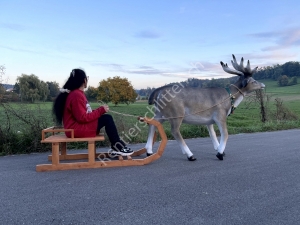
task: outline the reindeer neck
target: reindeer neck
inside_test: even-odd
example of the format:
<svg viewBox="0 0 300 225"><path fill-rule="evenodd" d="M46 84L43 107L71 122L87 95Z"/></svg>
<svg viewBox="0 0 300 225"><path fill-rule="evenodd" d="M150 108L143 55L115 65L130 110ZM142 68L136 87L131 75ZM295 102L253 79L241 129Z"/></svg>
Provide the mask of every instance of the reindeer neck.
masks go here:
<svg viewBox="0 0 300 225"><path fill-rule="evenodd" d="M245 96L245 94L243 90L240 89L244 89L242 87L242 85L240 81L238 81L235 83L230 85L230 89L231 89L233 95L237 95L239 94L243 95L244 98Z"/></svg>
<svg viewBox="0 0 300 225"><path fill-rule="evenodd" d="M241 89L241 84L238 83L240 82L236 82L236 83L229 86L229 88L226 88L226 89L230 96L231 104L231 109L228 115L233 114L234 111L242 101L244 97L244 94Z"/></svg>

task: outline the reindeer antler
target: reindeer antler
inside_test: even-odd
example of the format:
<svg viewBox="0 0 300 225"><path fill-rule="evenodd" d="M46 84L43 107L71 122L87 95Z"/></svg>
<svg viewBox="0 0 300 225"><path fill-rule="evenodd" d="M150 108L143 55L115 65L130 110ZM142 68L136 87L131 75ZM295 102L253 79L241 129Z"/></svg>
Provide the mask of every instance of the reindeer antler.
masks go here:
<svg viewBox="0 0 300 225"><path fill-rule="evenodd" d="M222 61L220 62L222 67L225 72L232 74L239 75L239 76L244 75L242 72L235 70L232 69L228 67L227 62L225 65Z"/></svg>
<svg viewBox="0 0 300 225"><path fill-rule="evenodd" d="M244 66L244 60L242 56L240 64L238 64L234 55L231 56L233 56L233 60L231 60L232 66L233 66L235 70L229 68L228 65L223 63L222 61L220 62L222 67L224 71L228 73L237 75L242 76L240 75L248 76L248 77L255 73L257 71L258 67L255 67L252 71L250 67L250 62L248 59L246 69Z"/></svg>

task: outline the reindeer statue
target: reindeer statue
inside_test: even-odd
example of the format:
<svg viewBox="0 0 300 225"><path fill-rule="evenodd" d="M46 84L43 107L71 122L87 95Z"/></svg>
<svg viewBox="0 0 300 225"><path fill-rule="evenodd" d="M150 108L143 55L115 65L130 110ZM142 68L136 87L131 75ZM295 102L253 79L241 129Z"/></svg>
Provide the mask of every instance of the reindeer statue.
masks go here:
<svg viewBox="0 0 300 225"><path fill-rule="evenodd" d="M224 152L228 137L228 135L226 119L241 102L245 96L251 92L259 89L263 89L265 85L253 79L251 75L256 72L258 67L251 69L249 59L246 67L243 66L244 60L242 57L240 64L238 64L234 55L233 56L232 65L234 69L229 68L227 64L220 62L222 67L225 72L240 76L236 83L230 85L228 89L222 88L201 88L185 87L182 83L164 86L156 89L151 94L148 101L149 105L154 105L151 109L155 115L154 119L162 123L167 120L171 123L171 132L178 143L183 153L187 155L188 160L191 161L197 160L186 144L180 133L180 127L182 123L201 125L206 125L208 129L214 148L217 152L216 156L219 160L223 160ZM152 142L155 130L154 126L150 125L149 130L148 139L145 147L147 151L147 155L153 154L152 149ZM214 130L213 124L217 125L221 133L220 144Z"/></svg>

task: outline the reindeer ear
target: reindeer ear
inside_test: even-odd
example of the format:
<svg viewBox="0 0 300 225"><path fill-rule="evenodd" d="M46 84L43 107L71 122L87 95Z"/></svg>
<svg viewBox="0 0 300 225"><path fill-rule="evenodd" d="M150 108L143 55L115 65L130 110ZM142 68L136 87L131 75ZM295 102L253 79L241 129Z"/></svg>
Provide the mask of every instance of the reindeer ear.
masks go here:
<svg viewBox="0 0 300 225"><path fill-rule="evenodd" d="M246 87L248 83L248 79L246 77L244 80L243 78L242 85L243 88Z"/></svg>

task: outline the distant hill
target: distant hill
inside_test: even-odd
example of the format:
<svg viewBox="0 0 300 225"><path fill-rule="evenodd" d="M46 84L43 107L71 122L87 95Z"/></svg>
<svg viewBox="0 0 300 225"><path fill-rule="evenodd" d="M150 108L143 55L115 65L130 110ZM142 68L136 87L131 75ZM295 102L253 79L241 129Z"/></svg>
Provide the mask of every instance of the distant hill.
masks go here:
<svg viewBox="0 0 300 225"><path fill-rule="evenodd" d="M289 78L296 77L300 78L300 62L295 61L291 61L283 64L282 65L278 64L271 66L264 67L260 68L259 69L253 76L254 79L268 79L279 80L277 79L284 75L285 75Z"/></svg>
<svg viewBox="0 0 300 225"><path fill-rule="evenodd" d="M14 88L14 85L10 84L2 84L3 86L6 90L12 88Z"/></svg>
<svg viewBox="0 0 300 225"><path fill-rule="evenodd" d="M271 66L264 67L260 68L254 75L253 73L253 78L257 80L264 80L269 79L273 81L276 86L277 84L277 80L283 76L287 76L289 80L290 79L295 78L299 80L300 78L300 62L295 61L291 61L283 64L282 65L278 64ZM234 82L238 79L238 76L232 76L234 77L226 78L208 79L204 79L190 78L181 83L185 86L196 87L203 87L201 88L210 87L225 87ZM155 88L148 88L146 89L135 90L141 96L149 96ZM174 84L173 82L168 85Z"/></svg>

